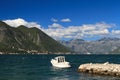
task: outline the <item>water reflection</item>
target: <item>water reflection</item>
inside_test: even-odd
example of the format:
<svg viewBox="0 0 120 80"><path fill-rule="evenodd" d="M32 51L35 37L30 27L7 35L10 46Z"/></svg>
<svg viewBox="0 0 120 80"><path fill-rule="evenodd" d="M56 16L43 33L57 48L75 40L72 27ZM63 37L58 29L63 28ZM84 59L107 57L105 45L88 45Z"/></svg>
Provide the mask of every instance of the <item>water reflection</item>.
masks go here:
<svg viewBox="0 0 120 80"><path fill-rule="evenodd" d="M54 77L49 80L71 80L69 78L65 78L61 77L63 78L58 77Z"/></svg>
<svg viewBox="0 0 120 80"><path fill-rule="evenodd" d="M70 70L70 68L63 68L51 67L51 71L50 69L51 73L51 77L52 76L49 80L69 80L70 75L68 73Z"/></svg>

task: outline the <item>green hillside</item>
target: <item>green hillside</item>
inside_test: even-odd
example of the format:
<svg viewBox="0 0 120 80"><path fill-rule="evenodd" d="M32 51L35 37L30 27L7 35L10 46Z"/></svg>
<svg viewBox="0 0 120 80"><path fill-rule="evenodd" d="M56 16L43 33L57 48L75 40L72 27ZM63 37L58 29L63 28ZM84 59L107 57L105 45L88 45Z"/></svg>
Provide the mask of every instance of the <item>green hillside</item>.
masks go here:
<svg viewBox="0 0 120 80"><path fill-rule="evenodd" d="M50 37L42 31L41 30L34 27L35 28L28 28L24 26L20 26L16 28L12 27L1 21L0 22L0 52L9 53L27 53L25 52L30 53L60 53L58 52L62 53L69 52L69 50L65 47Z"/></svg>

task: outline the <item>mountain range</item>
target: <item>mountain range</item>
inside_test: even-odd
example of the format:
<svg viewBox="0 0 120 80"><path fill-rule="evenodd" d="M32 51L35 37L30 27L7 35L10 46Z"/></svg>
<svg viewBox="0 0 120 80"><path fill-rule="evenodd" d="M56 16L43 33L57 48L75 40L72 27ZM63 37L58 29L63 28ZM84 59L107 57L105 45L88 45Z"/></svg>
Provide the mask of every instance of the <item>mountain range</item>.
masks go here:
<svg viewBox="0 0 120 80"><path fill-rule="evenodd" d="M74 52L72 53L85 54L114 54L112 53L119 54L120 52L120 38L114 38L107 37L94 41L86 41L82 39L78 39L66 41L59 41L59 42L67 47L68 47Z"/></svg>
<svg viewBox="0 0 120 80"><path fill-rule="evenodd" d="M74 39L67 41L62 40L58 41L55 40L49 36L39 29L34 27L33 28L29 28L25 26L22 25L15 28L15 27L10 26L7 24L1 21L0 22L0 53L67 53L72 51L72 53L81 54L107 54L120 53L120 38L111 38L107 37L94 41L86 41L82 39Z"/></svg>
<svg viewBox="0 0 120 80"><path fill-rule="evenodd" d="M70 51L69 49L62 45L58 42L50 37L49 36L39 29L34 27L32 28L27 28L27 27L22 25L17 27L18 28L12 27L8 25L2 21L0 21L0 52L3 53L65 53Z"/></svg>

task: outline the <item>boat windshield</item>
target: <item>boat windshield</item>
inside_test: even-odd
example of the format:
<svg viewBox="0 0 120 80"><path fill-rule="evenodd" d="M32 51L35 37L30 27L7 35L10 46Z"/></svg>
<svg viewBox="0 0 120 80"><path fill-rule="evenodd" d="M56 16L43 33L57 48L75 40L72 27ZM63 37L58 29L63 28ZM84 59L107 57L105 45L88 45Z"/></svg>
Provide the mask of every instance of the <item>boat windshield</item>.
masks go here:
<svg viewBox="0 0 120 80"><path fill-rule="evenodd" d="M65 62L65 57L63 56L59 57L58 58L58 63Z"/></svg>

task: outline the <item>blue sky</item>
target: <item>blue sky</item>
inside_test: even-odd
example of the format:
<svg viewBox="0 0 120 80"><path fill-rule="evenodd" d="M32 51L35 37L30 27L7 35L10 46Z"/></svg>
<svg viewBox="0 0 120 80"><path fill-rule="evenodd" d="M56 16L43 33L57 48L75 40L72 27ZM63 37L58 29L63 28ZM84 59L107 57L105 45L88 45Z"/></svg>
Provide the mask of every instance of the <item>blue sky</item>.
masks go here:
<svg viewBox="0 0 120 80"><path fill-rule="evenodd" d="M119 37L120 31L120 0L1 0L0 5L1 9L0 14L0 20L4 20L5 21L7 20L13 20L19 24L18 21L26 22L25 24L28 26L34 25L35 24L41 29L45 32L52 37L56 39L73 39L80 38L89 40L93 40L98 39L102 37L110 36ZM12 21L12 26L14 26L13 22ZM9 21L9 26L11 22ZM84 30L82 29L85 28ZM90 31L89 29L90 27Z"/></svg>

